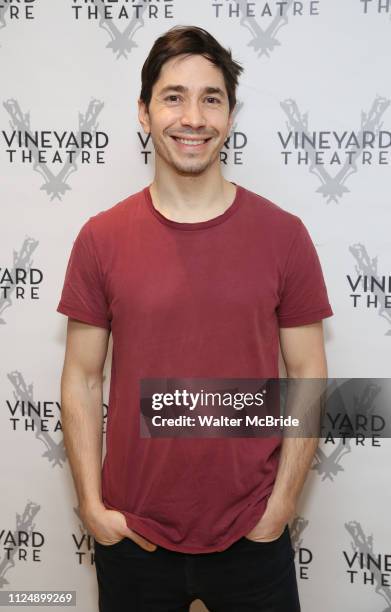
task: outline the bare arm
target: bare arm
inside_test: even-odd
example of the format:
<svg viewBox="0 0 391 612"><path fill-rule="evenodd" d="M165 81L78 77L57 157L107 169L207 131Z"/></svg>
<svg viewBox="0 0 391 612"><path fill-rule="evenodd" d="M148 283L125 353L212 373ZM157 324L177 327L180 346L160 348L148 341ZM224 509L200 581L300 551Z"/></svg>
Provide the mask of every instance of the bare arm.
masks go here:
<svg viewBox="0 0 391 612"><path fill-rule="evenodd" d="M281 533L286 524L292 517L320 438L304 438L284 437L282 444L279 464L273 490L268 502L267 509L256 527L249 533L250 539L265 541L276 539ZM280 329L280 342L282 355L286 366L288 378L307 378L322 379L327 377L327 366L324 348L323 329L322 321L309 325Z"/></svg>
<svg viewBox="0 0 391 612"><path fill-rule="evenodd" d="M101 492L102 434L103 415L102 411L103 397L103 369L106 357L110 331L106 329L87 324L70 318L68 320L65 358L61 381L61 410L64 441L81 510L102 505Z"/></svg>
<svg viewBox="0 0 391 612"><path fill-rule="evenodd" d="M280 333L280 341L282 354L286 365L288 378L307 378L322 379L327 377L327 366L324 345L322 321L316 323L295 328L281 328ZM297 500L300 494L310 467L315 452L319 442L319 438L303 438L285 437L282 444L279 466L273 492L275 496L290 502L291 506L295 506Z"/></svg>
<svg viewBox="0 0 391 612"><path fill-rule="evenodd" d="M89 533L100 543L104 545L114 544L125 537L129 537L142 547L149 551L155 550L156 546L127 527L125 516L120 511L107 509L103 504L101 490L103 402L103 369L106 358L110 331L104 328L84 323L69 317L68 322L65 358L61 381L61 403L62 423L65 445L79 502L80 516Z"/></svg>

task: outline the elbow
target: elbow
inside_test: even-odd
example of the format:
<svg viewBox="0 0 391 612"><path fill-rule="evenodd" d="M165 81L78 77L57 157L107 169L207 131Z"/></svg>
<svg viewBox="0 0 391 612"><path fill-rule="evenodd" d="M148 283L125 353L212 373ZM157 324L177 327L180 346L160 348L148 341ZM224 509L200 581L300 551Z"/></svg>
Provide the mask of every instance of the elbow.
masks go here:
<svg viewBox="0 0 391 612"><path fill-rule="evenodd" d="M286 365L287 373L288 378L318 378L323 379L328 377L328 370L327 365L326 358L323 359L315 360L312 359L299 364Z"/></svg>
<svg viewBox="0 0 391 612"><path fill-rule="evenodd" d="M103 388L103 372L86 372L85 370L75 367L68 366L70 367L64 367L61 377L61 398L65 397L70 391L78 389L79 390L94 392Z"/></svg>

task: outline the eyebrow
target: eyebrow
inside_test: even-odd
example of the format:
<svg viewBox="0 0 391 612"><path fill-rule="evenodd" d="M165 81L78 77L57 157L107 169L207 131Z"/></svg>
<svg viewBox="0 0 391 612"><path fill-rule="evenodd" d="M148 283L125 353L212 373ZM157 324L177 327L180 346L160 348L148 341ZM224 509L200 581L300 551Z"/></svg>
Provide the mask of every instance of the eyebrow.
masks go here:
<svg viewBox="0 0 391 612"><path fill-rule="evenodd" d="M176 91L182 93L186 93L189 89L186 87L181 85L169 84L161 89L158 95L163 95L170 91ZM203 89L203 93L214 94L218 94L224 98L225 97L225 93L221 88L217 87L208 86Z"/></svg>

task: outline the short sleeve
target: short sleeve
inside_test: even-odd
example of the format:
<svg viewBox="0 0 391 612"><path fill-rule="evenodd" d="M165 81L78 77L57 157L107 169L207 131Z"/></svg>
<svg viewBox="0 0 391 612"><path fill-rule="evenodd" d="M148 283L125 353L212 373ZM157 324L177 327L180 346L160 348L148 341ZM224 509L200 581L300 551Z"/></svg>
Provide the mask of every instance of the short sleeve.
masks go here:
<svg viewBox="0 0 391 612"><path fill-rule="evenodd" d="M290 327L304 325L317 322L334 314L330 304L319 258L315 247L303 222L300 220L298 231L290 249L280 291L280 301L276 311L279 327Z"/></svg>
<svg viewBox="0 0 391 612"><path fill-rule="evenodd" d="M65 274L65 278L60 300L56 310L60 313L87 323L101 327L111 329L111 322L109 318L107 299L104 292L101 272L91 233L91 223L89 219L81 228L74 242L69 258Z"/></svg>

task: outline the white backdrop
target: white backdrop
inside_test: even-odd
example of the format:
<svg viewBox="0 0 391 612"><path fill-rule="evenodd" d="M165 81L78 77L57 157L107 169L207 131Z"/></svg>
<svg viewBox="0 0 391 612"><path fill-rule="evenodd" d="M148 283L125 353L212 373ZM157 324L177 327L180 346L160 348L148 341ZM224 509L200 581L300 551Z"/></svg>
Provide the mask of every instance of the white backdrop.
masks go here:
<svg viewBox="0 0 391 612"><path fill-rule="evenodd" d="M77 611L97 611L97 591L92 544L75 511L77 502L63 446L60 422L60 377L63 364L66 318L56 312L71 246L84 220L144 187L153 177L153 144L147 140L136 117L141 67L156 37L177 24L199 25L209 30L245 67L238 91L238 107L230 141L221 154L224 175L300 216L311 234L321 261L335 317L324 321L329 377L388 377L390 369L391 318L390 253L391 82L389 76L391 52L391 2L386 0L328 0L293 2L182 0L116 3L48 0L0 1L0 147L2 226L0 248L0 402L0 438L2 493L0 512L0 590L68 589L77 590ZM341 445L323 444L308 478L291 531L303 612L383 612L391 610L391 550L389 466L391 455L389 440ZM97 134L99 148L74 148L81 131ZM108 401L110 354L105 365L105 397ZM363 284L372 277L386 284L384 290ZM377 566L366 567L368 553L375 557ZM194 603L191 611L204 609L200 603ZM25 142L26 132L38 141Z"/></svg>

